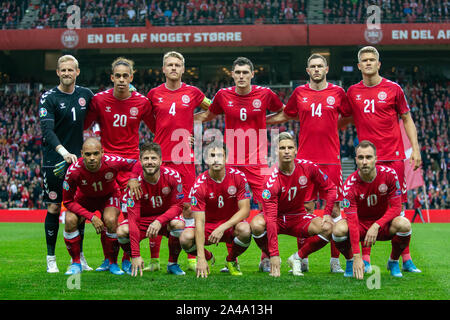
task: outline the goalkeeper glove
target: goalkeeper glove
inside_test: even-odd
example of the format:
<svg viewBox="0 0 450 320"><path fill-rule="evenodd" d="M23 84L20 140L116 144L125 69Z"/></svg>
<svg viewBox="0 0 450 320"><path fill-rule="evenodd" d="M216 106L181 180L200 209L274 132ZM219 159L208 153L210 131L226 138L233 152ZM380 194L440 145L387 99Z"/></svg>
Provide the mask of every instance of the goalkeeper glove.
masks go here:
<svg viewBox="0 0 450 320"><path fill-rule="evenodd" d="M67 166L68 168L68 163L64 160L55 165L55 169L53 171L54 175L60 178L64 178L65 173Z"/></svg>

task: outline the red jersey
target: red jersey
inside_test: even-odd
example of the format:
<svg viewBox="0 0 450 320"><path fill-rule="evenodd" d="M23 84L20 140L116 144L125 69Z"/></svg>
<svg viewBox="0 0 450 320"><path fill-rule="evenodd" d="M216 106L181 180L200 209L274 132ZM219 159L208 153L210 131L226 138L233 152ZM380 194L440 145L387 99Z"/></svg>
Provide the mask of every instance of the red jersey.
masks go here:
<svg viewBox="0 0 450 320"><path fill-rule="evenodd" d="M267 145L266 110L274 112L281 110L283 104L279 98L271 89L259 86L252 85L251 92L245 95L237 95L235 86L219 90L215 96L209 109L213 114L225 114L225 135L224 140L229 149L228 165L254 165L267 164Z"/></svg>
<svg viewBox="0 0 450 320"><path fill-rule="evenodd" d="M136 200L128 194L127 206L129 229L132 257L136 257L140 256L139 242L140 238L139 226L146 223L149 219L157 216L157 220L163 225L169 222L182 213L183 202L182 183L182 179L177 171L161 166L159 181L155 184L151 184L144 179L141 163L136 166L140 166L140 173L139 178L143 192L140 200Z"/></svg>
<svg viewBox="0 0 450 320"><path fill-rule="evenodd" d="M303 85L296 88L289 99L284 110L285 114L291 117L298 117L300 125L298 141L298 159L305 159L322 164L340 164L340 145L337 124L339 115L349 108L347 98L344 89L328 82L328 86L322 90L315 90L310 88L309 84ZM322 152L317 152L319 145Z"/></svg>
<svg viewBox="0 0 450 320"><path fill-rule="evenodd" d="M382 228L394 218L400 215L401 209L401 191L396 171L388 167L376 165L376 178L371 182L364 182L359 175L359 170L350 175L345 182L343 194L344 198L343 203L344 212L347 217L348 224L353 253L355 254L359 253L359 223L368 228L375 222Z"/></svg>
<svg viewBox="0 0 450 320"><path fill-rule="evenodd" d="M238 204L239 200L250 199L250 189L245 174L238 170L233 168L226 168L225 177L220 183L211 178L207 170L198 177L190 193L192 210L194 212L205 212L205 223L222 223L228 221L239 209Z"/></svg>
<svg viewBox="0 0 450 320"><path fill-rule="evenodd" d="M387 161L401 160L405 159L405 155L399 123L399 116L410 111L410 109L403 91L401 87L395 82L382 78L382 81L377 85L370 87L366 86L362 81L350 87L347 92L350 108L345 112L348 117L352 113L359 141L368 140L376 146L377 150L378 160Z"/></svg>
<svg viewBox="0 0 450 320"><path fill-rule="evenodd" d="M132 92L129 98L122 100L117 99L113 94L113 88L96 94L91 101L88 113L85 120L85 129L91 126L92 122L97 122L100 126L100 135L103 148L107 152L117 154L128 158L139 159L139 129L141 121L145 122L149 129L153 126L152 106L147 98L136 91Z"/></svg>
<svg viewBox="0 0 450 320"><path fill-rule="evenodd" d="M101 160L101 164L100 169L96 172L89 172L86 168L82 157L68 168L63 184L63 204L68 210L76 214L91 220L93 217L94 213L87 210L80 205L77 200L81 198L98 198L105 197L114 193L118 187L116 182L116 178L119 172L124 171L131 171L136 163L136 160L127 159L111 154L104 154ZM135 168L132 172L137 172Z"/></svg>
<svg viewBox="0 0 450 320"><path fill-rule="evenodd" d="M286 174L279 170L278 166L273 167L272 172L266 179L262 196L263 200L262 206L266 222L270 256L275 256L279 255L278 251L277 228L277 217L285 215L307 213L304 207L305 198L307 189L313 184L327 193L326 201L327 203L323 214L330 215L337 197L337 192L336 187L326 175L313 162L306 160L296 159L294 171L290 174Z"/></svg>
<svg viewBox="0 0 450 320"><path fill-rule="evenodd" d="M195 87L182 83L181 87L176 90L170 90L164 84L152 89L148 92L147 97L151 102L153 115L155 119L154 141L161 145L163 161L169 161L173 162L178 161L186 163L190 163L194 162L194 154L189 143L189 136L193 135L193 117L195 108L201 105L205 97L202 91Z"/></svg>

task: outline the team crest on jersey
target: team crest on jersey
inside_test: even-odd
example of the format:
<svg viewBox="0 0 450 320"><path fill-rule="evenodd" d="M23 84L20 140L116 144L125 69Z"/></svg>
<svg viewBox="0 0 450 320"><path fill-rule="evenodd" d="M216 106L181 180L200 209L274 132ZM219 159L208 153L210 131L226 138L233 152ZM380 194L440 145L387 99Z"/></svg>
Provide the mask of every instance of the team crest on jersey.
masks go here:
<svg viewBox="0 0 450 320"><path fill-rule="evenodd" d="M67 191L68 191L70 187L69 186L68 182L66 181L64 181L63 184L63 189Z"/></svg>
<svg viewBox="0 0 450 320"><path fill-rule="evenodd" d="M169 187L164 187L163 189L162 187L162 192L164 195L168 195L170 192L171 191Z"/></svg>
<svg viewBox="0 0 450 320"><path fill-rule="evenodd" d="M335 103L335 98L332 96L328 96L327 99L327 104L330 105L334 105Z"/></svg>
<svg viewBox="0 0 450 320"><path fill-rule="evenodd" d="M257 99L255 99L252 104L254 108L258 109L261 108L262 102L261 104L261 100Z"/></svg>
<svg viewBox="0 0 450 320"><path fill-rule="evenodd" d="M228 189L228 193L231 195L235 195L237 190L235 186L230 186Z"/></svg>
<svg viewBox="0 0 450 320"><path fill-rule="evenodd" d="M49 197L51 200L55 200L57 197L57 193L55 191L51 191L50 193L49 191Z"/></svg>
<svg viewBox="0 0 450 320"><path fill-rule="evenodd" d="M138 115L139 111L137 107L132 107L130 110L130 115L135 117L136 116Z"/></svg>
<svg viewBox="0 0 450 320"><path fill-rule="evenodd" d="M344 198L342 202L343 204L343 208L349 208L350 206L350 201L348 199Z"/></svg>
<svg viewBox="0 0 450 320"><path fill-rule="evenodd" d="M84 106L86 105L86 100L82 97L81 96L78 100L79 105L83 107Z"/></svg>
<svg viewBox="0 0 450 320"><path fill-rule="evenodd" d="M115 175L111 172L107 172L105 175L105 179L107 180L111 180L114 176Z"/></svg>
<svg viewBox="0 0 450 320"><path fill-rule="evenodd" d="M387 192L388 188L386 184L382 184L380 185L379 185L378 189L381 194L382 192L382 194Z"/></svg>
<svg viewBox="0 0 450 320"><path fill-rule="evenodd" d="M135 203L133 199L132 198L128 198L127 201L127 207L131 208L134 207Z"/></svg>
<svg viewBox="0 0 450 320"><path fill-rule="evenodd" d="M47 116L47 109L45 108L40 108L39 111L39 115L41 118Z"/></svg>
<svg viewBox="0 0 450 320"><path fill-rule="evenodd" d="M383 91L382 91L378 93L378 99L381 100L385 100L387 98L387 94Z"/></svg>
<svg viewBox="0 0 450 320"><path fill-rule="evenodd" d="M198 202L195 196L192 196L191 200L191 204L192 206L196 206Z"/></svg>
<svg viewBox="0 0 450 320"><path fill-rule="evenodd" d="M188 104L190 101L190 97L187 95L183 95L182 98L182 102L186 104Z"/></svg>
<svg viewBox="0 0 450 320"><path fill-rule="evenodd" d="M267 189L265 189L262 194L262 198L267 200L270 199L271 195L270 191Z"/></svg>
<svg viewBox="0 0 450 320"><path fill-rule="evenodd" d="M299 179L299 184L302 185L302 186L307 184L308 180L306 176L301 176Z"/></svg>

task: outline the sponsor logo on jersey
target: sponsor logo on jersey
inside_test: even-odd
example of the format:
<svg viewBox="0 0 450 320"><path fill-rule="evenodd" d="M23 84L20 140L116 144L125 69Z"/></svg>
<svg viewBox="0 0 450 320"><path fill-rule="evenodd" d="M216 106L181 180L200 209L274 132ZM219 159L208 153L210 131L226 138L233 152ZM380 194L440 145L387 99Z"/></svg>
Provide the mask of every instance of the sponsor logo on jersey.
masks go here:
<svg viewBox="0 0 450 320"><path fill-rule="evenodd" d="M265 189L262 193L262 198L267 200L270 199L271 195L270 191L267 189Z"/></svg>
<svg viewBox="0 0 450 320"><path fill-rule="evenodd" d="M299 184L302 185L302 186L307 184L308 180L306 176L301 176L299 179Z"/></svg>
<svg viewBox="0 0 450 320"><path fill-rule="evenodd" d="M303 101L302 102L306 103L308 98L307 97L303 97Z"/></svg>
<svg viewBox="0 0 450 320"><path fill-rule="evenodd" d="M47 112L48 113L46 108L40 108L39 111L39 115L41 118L47 116Z"/></svg>
<svg viewBox="0 0 450 320"><path fill-rule="evenodd" d="M78 101L79 105L83 107L84 106L86 105L86 100L82 97L80 97Z"/></svg>
<svg viewBox="0 0 450 320"><path fill-rule="evenodd" d="M349 208L350 206L350 201L348 199L344 198L342 202L343 204L343 208Z"/></svg>
<svg viewBox="0 0 450 320"><path fill-rule="evenodd" d="M105 108L105 112L111 112L111 106L106 106Z"/></svg>
<svg viewBox="0 0 450 320"><path fill-rule="evenodd" d="M386 184L382 184L380 185L379 185L378 189L381 194L382 192L382 194L387 192L388 188Z"/></svg>
<svg viewBox="0 0 450 320"><path fill-rule="evenodd" d="M60 109L65 109L66 107L64 102L62 103L60 103Z"/></svg>
<svg viewBox="0 0 450 320"><path fill-rule="evenodd" d="M69 185L67 181L64 181L63 184L63 189L67 191L70 189Z"/></svg>
<svg viewBox="0 0 450 320"><path fill-rule="evenodd" d="M334 105L335 103L335 98L332 96L328 96L327 99L327 104L330 105Z"/></svg>
<svg viewBox="0 0 450 320"><path fill-rule="evenodd" d="M191 200L191 204L192 206L196 206L198 202L195 196L192 196Z"/></svg>
<svg viewBox="0 0 450 320"><path fill-rule="evenodd" d="M356 100L362 100L361 95L359 94L356 95Z"/></svg>
<svg viewBox="0 0 450 320"><path fill-rule="evenodd" d="M136 107L132 107L130 110L130 115L133 116L137 116L139 112L138 108Z"/></svg>
<svg viewBox="0 0 450 320"><path fill-rule="evenodd" d="M162 103L163 102L163 98L161 97L156 98L158 99L158 103Z"/></svg>
<svg viewBox="0 0 450 320"><path fill-rule="evenodd" d="M235 186L230 186L228 189L228 193L231 195L235 195L237 190Z"/></svg>
<svg viewBox="0 0 450 320"><path fill-rule="evenodd" d="M182 102L186 104L188 104L190 101L190 97L187 95L183 95L182 98Z"/></svg>

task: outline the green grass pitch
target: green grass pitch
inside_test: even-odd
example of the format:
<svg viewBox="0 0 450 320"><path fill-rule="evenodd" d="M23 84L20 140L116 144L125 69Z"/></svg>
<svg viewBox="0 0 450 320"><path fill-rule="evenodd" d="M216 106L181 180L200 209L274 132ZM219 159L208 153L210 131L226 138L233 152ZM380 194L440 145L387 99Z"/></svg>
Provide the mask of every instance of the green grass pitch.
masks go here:
<svg viewBox="0 0 450 320"><path fill-rule="evenodd" d="M152 273L145 271L143 277L133 278L127 275L115 276L107 272L83 272L79 279L79 289L68 284L64 274L70 259L63 240L63 225L60 226L56 253L60 274L46 274L46 251L43 224L33 223L0 223L0 299L31 300L71 300L75 299L102 300L124 299L137 300L143 299L154 300L336 300L413 300L417 299L434 300L446 300L450 298L449 273L450 249L448 238L450 231L450 224L414 224L411 246L411 254L416 265L422 270L421 274L404 273L404 277L400 279L391 277L385 267L390 251L390 242L377 242L372 251L372 265L380 267L379 282L379 289L370 289L368 285L369 274L362 281L344 278L342 274L330 274L329 269L329 245L309 257L310 271L303 277L295 277L288 273L287 258L297 249L294 237L280 236L280 252L282 260L282 276L276 279L258 271L260 252L254 242L239 259L244 276L235 277L219 272L224 265L226 250L224 244L210 248L216 257L216 262L208 279L197 279L192 271L188 271L186 276L174 276L166 273L167 251L167 239L163 238L161 246L161 271ZM91 225L87 223L84 245L84 252L90 266L94 268L101 264L103 258L99 236L95 234ZM144 239L141 243L141 252L147 264L149 260L148 241ZM186 254L182 252L179 260L182 268L186 269ZM341 256L341 265L345 266L345 259Z"/></svg>

